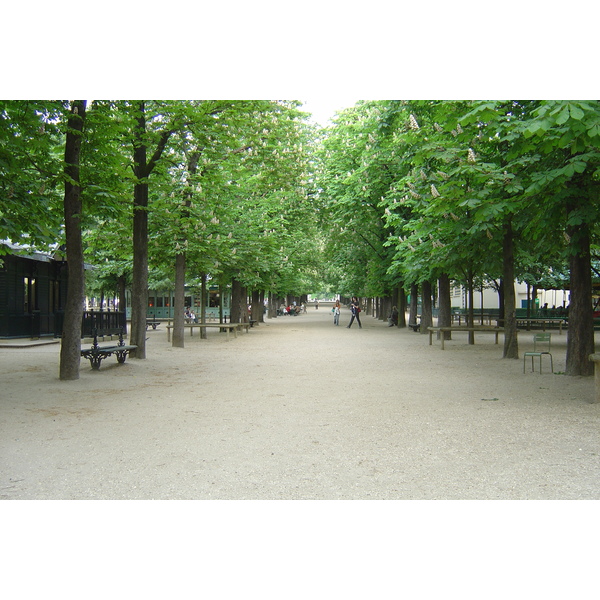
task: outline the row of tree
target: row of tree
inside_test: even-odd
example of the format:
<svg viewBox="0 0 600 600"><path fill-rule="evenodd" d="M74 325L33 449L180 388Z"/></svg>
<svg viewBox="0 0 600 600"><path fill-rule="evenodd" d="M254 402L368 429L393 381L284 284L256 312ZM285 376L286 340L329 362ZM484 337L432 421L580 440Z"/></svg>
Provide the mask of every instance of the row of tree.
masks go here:
<svg viewBox="0 0 600 600"><path fill-rule="evenodd" d="M537 285L568 274L570 293L567 374L592 375L593 365L587 358L594 348L591 278L598 239L600 152L600 104L595 101L497 101L493 102L423 101L369 101L341 112L325 134L319 150L318 186L323 204L323 216L329 225L326 251L331 263L330 275L337 280L339 290L370 296L384 296L402 304L405 290L415 299L419 290L422 296L422 331L430 323L432 290L439 289L439 323L450 325L450 281L460 282L469 289L471 318L473 288L479 284L495 285L500 293L505 332L504 357L518 358L514 279Z"/></svg>
<svg viewBox="0 0 600 600"><path fill-rule="evenodd" d="M589 376L593 368L587 356L594 351L591 282L598 232L600 145L600 109L599 102L567 101L364 101L340 113L331 127L316 132L296 102L248 101L81 101L66 102L0 101L0 239L23 240L42 246L66 238L70 285L60 370L62 379L78 378L84 259L96 265L100 283L132 288L131 344L138 345L137 358L145 358L145 322L148 284L168 281L175 291L175 345L183 345L184 284L192 280L232 285L234 319L249 290L281 295L327 289L341 294L383 298L398 305L403 320L406 292L410 292L413 319L418 291L422 298L422 331L431 322L433 290L438 290L439 324L450 324L450 281L466 285L471 299L475 285L495 285L499 291L505 331L504 357L517 358L514 279L537 285L567 274L571 293L566 373Z"/></svg>
<svg viewBox="0 0 600 600"><path fill-rule="evenodd" d="M175 290L174 345L183 345L184 287L187 279L196 278L231 284L235 290L260 290L279 295L303 293L318 273L319 243L310 177L310 152L314 131L296 101L94 101L89 104L83 100L68 102L2 102L0 106L0 191L7 202L1 212L0 239L26 240L33 246L65 240L70 279L63 332L60 372L61 379L76 379L79 375L80 332L84 293L84 260L97 266L101 281L130 285L132 302L130 343L138 346L134 357L145 358L149 270L155 282L169 280ZM238 293L239 300L231 310L240 314L246 293Z"/></svg>

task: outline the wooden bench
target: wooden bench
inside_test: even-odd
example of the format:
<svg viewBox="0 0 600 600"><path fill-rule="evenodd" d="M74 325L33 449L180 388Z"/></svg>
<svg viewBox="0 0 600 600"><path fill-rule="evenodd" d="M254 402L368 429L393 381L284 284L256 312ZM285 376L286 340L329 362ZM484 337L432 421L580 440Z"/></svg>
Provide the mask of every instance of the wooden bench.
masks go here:
<svg viewBox="0 0 600 600"><path fill-rule="evenodd" d="M244 328L247 333L251 323L229 323L207 322L200 323L185 323L184 328L190 328L190 334L192 337L194 328L216 327L226 331L227 335L227 342L230 338L230 332L231 330L236 338L237 336L237 331ZM171 342L171 330L175 326L170 324L166 326L167 328L167 341Z"/></svg>
<svg viewBox="0 0 600 600"><path fill-rule="evenodd" d="M504 332L504 328L492 327L483 327L428 327L429 335L429 345L432 345L433 332L437 332L437 338L441 340L441 349L444 350L444 336L439 334L446 332L468 332L472 331L476 333L495 333L495 343L498 344L498 333Z"/></svg>
<svg viewBox="0 0 600 600"><path fill-rule="evenodd" d="M558 318L522 318L516 317L517 326L525 325L523 326L527 327L529 325L541 325L543 331L545 332L547 327L558 325L559 331L559 335L563 335L562 334L563 323L565 326L568 322L564 319Z"/></svg>
<svg viewBox="0 0 600 600"><path fill-rule="evenodd" d="M589 360L594 362L595 384L595 396L591 403L600 403L600 353L597 353L589 355Z"/></svg>
<svg viewBox="0 0 600 600"><path fill-rule="evenodd" d="M114 354L116 355L119 365L124 363L129 352L137 348L137 345L126 345L123 338L123 331L121 330L119 334L119 341L117 345L109 346L99 346L97 340L97 329L94 333L93 343L90 349L85 349L81 350L81 356L86 359L90 359L91 368L95 370L99 370L102 360Z"/></svg>

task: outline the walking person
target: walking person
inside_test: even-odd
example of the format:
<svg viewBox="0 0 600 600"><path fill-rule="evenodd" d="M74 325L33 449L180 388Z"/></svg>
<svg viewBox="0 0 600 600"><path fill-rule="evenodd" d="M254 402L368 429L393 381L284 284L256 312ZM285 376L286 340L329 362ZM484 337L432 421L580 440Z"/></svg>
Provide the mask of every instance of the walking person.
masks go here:
<svg viewBox="0 0 600 600"><path fill-rule="evenodd" d="M334 315L334 325L338 326L339 324L340 310L340 303L338 299L332 309L332 311Z"/></svg>
<svg viewBox="0 0 600 600"><path fill-rule="evenodd" d="M349 325L346 327L350 329L355 319L357 321L359 328L363 328L362 327L360 319L359 314L361 310L359 302L356 296L352 298L350 305L352 316Z"/></svg>

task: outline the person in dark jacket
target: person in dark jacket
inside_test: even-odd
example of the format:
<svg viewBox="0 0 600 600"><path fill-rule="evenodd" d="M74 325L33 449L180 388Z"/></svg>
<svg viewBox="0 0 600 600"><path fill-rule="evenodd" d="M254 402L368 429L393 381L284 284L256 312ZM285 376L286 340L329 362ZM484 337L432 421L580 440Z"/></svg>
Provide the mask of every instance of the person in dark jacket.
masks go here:
<svg viewBox="0 0 600 600"><path fill-rule="evenodd" d="M350 304L352 315L350 322L347 328L351 327L356 318L359 328L363 328L362 327L359 315L360 311L361 311L359 302L357 297L352 297L352 300Z"/></svg>

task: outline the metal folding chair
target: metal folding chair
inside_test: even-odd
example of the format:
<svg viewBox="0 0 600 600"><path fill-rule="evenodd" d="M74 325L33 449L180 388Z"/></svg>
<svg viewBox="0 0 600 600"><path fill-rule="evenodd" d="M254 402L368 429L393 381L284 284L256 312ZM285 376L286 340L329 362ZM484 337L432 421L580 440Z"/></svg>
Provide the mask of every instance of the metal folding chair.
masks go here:
<svg viewBox="0 0 600 600"><path fill-rule="evenodd" d="M540 375L542 372L542 356L547 354L550 358L551 370L553 374L553 358L550 351L551 347L551 333L536 333L533 337L534 347L533 351L525 352L524 355L524 362L523 371L525 374L525 366L527 357L531 357L532 367L532 372L534 372L534 358L539 357L540 366L539 369ZM538 348L547 348L547 350L542 350Z"/></svg>

